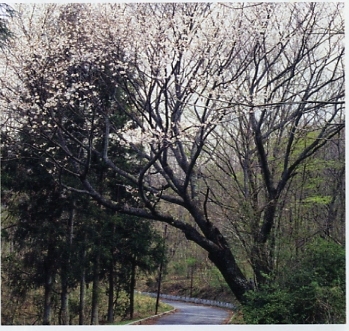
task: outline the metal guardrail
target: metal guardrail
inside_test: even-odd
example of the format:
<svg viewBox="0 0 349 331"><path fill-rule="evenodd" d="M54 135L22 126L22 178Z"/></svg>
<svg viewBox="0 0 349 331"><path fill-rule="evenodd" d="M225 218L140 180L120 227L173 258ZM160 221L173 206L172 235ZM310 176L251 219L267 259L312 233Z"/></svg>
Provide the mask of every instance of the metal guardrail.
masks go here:
<svg viewBox="0 0 349 331"><path fill-rule="evenodd" d="M180 296L176 296L164 294L160 294L160 298L171 300L187 302L206 305L214 306L224 308L232 309L236 309L237 308L234 304L223 302L212 300L203 299L186 297ZM148 296L152 297L156 297L158 295L155 293L143 292L137 291L137 293Z"/></svg>

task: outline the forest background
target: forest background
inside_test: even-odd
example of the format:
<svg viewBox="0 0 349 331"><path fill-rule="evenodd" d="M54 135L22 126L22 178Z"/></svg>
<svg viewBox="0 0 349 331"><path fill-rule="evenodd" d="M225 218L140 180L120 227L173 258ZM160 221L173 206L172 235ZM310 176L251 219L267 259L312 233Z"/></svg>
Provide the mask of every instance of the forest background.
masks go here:
<svg viewBox="0 0 349 331"><path fill-rule="evenodd" d="M165 273L163 290L235 302L240 308L241 323L345 323L345 266L344 15L342 3L199 3L158 4L45 4L1 6L1 65L2 221L2 324L95 324L133 317L135 305L134 288L156 289L160 269Z"/></svg>

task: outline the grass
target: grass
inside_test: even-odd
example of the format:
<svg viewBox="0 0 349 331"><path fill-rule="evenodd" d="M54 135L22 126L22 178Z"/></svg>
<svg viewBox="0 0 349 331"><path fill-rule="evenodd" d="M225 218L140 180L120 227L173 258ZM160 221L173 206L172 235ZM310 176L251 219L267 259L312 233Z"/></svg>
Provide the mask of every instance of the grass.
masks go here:
<svg viewBox="0 0 349 331"><path fill-rule="evenodd" d="M235 312L232 317L228 324L246 324L244 320L242 312L239 310Z"/></svg>
<svg viewBox="0 0 349 331"><path fill-rule="evenodd" d="M135 294L134 317L132 320L128 320L118 321L113 324L118 325L123 325L127 324L155 315L155 311L156 299L139 294ZM169 311L173 309L173 307L167 304L160 302L159 305L158 310L158 314L160 314Z"/></svg>

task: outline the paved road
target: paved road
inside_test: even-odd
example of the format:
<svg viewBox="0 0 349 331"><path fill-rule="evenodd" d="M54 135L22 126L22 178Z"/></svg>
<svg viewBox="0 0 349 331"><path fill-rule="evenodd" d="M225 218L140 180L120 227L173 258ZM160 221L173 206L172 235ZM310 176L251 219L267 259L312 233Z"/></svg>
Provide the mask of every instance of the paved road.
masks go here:
<svg viewBox="0 0 349 331"><path fill-rule="evenodd" d="M161 301L169 304L178 310L177 312L167 315L162 316L155 321L154 325L181 325L185 324L187 325L210 324L217 324L215 325L223 324L225 320L231 316L231 314L229 311L216 307L204 306L175 301L161 299Z"/></svg>

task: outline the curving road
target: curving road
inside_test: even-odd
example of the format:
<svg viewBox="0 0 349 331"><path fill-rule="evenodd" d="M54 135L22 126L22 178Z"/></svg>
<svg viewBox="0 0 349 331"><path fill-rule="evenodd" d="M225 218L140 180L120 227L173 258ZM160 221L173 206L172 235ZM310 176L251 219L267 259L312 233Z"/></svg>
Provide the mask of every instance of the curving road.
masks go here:
<svg viewBox="0 0 349 331"><path fill-rule="evenodd" d="M162 299L161 301L167 303L177 309L175 313L163 316L156 319L152 324L155 325L181 325L185 324L187 325L210 324L224 324L227 319L231 317L232 313L227 310L220 308L208 306L204 306L175 301L167 300Z"/></svg>

